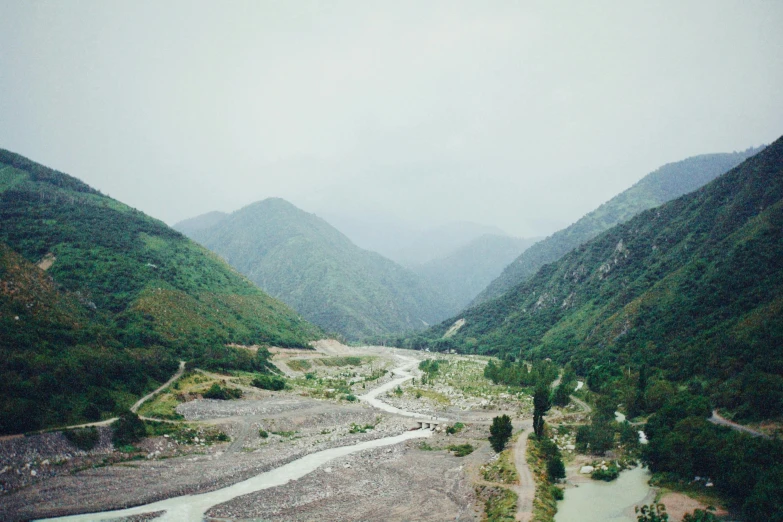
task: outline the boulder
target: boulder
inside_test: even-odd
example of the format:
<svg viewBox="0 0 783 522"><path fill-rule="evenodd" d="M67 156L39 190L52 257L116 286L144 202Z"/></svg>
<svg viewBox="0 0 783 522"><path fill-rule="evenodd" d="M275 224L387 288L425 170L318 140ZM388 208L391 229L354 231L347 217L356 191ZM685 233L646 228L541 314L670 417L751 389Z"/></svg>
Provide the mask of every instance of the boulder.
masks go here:
<svg viewBox="0 0 783 522"><path fill-rule="evenodd" d="M593 466L587 465L582 467L581 466L580 473L583 474L591 474L594 470L595 469Z"/></svg>

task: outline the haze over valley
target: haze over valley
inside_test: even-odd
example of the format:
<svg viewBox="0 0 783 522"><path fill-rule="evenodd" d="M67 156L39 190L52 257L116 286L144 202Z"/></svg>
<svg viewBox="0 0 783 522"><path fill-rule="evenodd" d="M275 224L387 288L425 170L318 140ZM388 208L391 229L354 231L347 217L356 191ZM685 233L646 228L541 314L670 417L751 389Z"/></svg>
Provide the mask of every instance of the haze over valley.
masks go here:
<svg viewBox="0 0 783 522"><path fill-rule="evenodd" d="M381 2L28 2L11 0L0 9L0 520L212 521L220 520L640 522L783 521L783 97L783 5L761 0L675 3Z"/></svg>

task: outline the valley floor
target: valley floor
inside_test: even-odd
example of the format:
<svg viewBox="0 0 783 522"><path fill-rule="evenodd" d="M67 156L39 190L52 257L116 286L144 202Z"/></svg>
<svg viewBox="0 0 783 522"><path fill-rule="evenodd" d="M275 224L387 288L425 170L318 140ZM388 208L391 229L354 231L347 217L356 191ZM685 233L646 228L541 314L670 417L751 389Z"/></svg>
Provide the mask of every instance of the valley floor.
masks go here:
<svg viewBox="0 0 783 522"><path fill-rule="evenodd" d="M530 397L505 393L505 388L489 384L481 375L484 359L436 354L449 362L435 383L422 384L417 360L436 355L381 347L351 348L332 342L320 342L315 352L275 350L275 363L289 376L290 390L270 392L248 386L245 378L200 372L190 379L221 379L244 390L243 399L226 401L195 399L179 404L175 410L195 429L201 430L202 438L178 443L173 436L150 437L137 445L147 455L128 459L111 447L108 428L101 428L101 443L89 452L76 451L59 432L0 441L0 479L6 492L0 498L0 520L23 520L111 510L141 505L176 496L218 490L323 449L346 446L399 434L418 427L418 420L442 419L432 436L339 457L295 481L239 497L211 508L206 514L210 520L272 519L277 520L481 520L484 506L473 490L481 467L495 456L487 441L489 425L493 416L509 412L518 427L530 414ZM360 397L386 385L378 399L406 413L398 414L373 407L371 401L347 399L337 389L341 381ZM218 428L231 437L228 443L206 443L205 434ZM463 458L452 455L447 446L471 444L476 450ZM517 487L531 498L521 498L520 506L532 505L532 485ZM460 422L466 425L457 434L446 435L445 425ZM140 410L141 414L162 407L160 397ZM414 377L394 385L405 373Z"/></svg>

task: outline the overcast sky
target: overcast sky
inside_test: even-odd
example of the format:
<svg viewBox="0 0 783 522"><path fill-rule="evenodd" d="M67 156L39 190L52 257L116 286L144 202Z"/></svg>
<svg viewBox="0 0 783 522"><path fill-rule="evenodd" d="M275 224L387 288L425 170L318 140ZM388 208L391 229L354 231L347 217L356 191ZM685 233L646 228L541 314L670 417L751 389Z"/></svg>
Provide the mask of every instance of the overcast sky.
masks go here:
<svg viewBox="0 0 783 522"><path fill-rule="evenodd" d="M489 2L311 1L1 1L0 6L0 146L81 178L101 191L170 223L214 209L231 210L270 196L284 197L307 211L360 216L367 213L391 216L421 227L462 219L493 225L520 236L545 235L572 222L664 163L703 153L733 151L773 141L783 133L783 4L778 0Z"/></svg>

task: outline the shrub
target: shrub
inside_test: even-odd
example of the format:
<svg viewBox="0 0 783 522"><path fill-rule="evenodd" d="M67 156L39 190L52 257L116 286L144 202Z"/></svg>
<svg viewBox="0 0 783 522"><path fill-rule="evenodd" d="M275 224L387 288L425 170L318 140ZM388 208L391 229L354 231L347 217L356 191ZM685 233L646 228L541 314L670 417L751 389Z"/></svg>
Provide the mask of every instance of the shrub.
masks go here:
<svg viewBox="0 0 783 522"><path fill-rule="evenodd" d="M357 397L356 396L352 394L349 394L345 396L345 399L350 402L354 402L357 401Z"/></svg>
<svg viewBox="0 0 783 522"><path fill-rule="evenodd" d="M460 445L452 445L448 446L448 450L452 451L456 457L463 457L468 455L472 453L475 448L470 444L462 444Z"/></svg>
<svg viewBox="0 0 783 522"><path fill-rule="evenodd" d="M258 375L251 382L252 386L262 389L268 390L279 391L285 389L286 382L284 378L271 375ZM311 377L305 377L311 380Z"/></svg>
<svg viewBox="0 0 783 522"><path fill-rule="evenodd" d="M134 412L126 411L112 425L114 430L112 440L115 446L127 446L142 439L146 436L146 428L142 420Z"/></svg>
<svg viewBox="0 0 783 522"><path fill-rule="evenodd" d="M269 434L266 430L262 429L260 429L259 432L259 436L264 439L268 438Z"/></svg>
<svg viewBox="0 0 783 522"><path fill-rule="evenodd" d="M216 383L214 383L202 396L207 399L226 400L237 399L242 396L242 391L236 388L225 388Z"/></svg>
<svg viewBox="0 0 783 522"><path fill-rule="evenodd" d="M100 437L98 430L94 427L90 427L82 429L76 429L63 431L63 435L75 446L81 450L88 451L94 448L99 441Z"/></svg>
<svg viewBox="0 0 783 522"><path fill-rule="evenodd" d="M464 424L460 422L458 422L453 425L447 427L446 429L446 433L451 434L455 434L459 432L463 429L464 429Z"/></svg>

